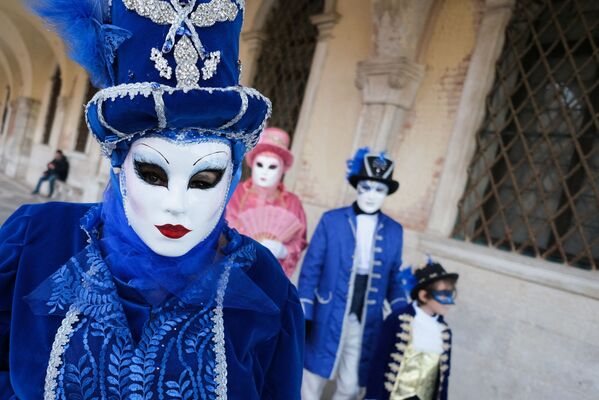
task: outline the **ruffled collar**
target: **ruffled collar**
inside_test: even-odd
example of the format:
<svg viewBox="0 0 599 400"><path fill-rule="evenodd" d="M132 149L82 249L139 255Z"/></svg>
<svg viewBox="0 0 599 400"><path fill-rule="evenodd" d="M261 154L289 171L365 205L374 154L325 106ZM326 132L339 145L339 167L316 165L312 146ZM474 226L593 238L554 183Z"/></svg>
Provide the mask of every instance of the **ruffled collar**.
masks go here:
<svg viewBox="0 0 599 400"><path fill-rule="evenodd" d="M101 204L91 208L81 220L81 227L88 237L88 245L39 285L26 299L35 314L40 315L64 315L73 305L86 316L111 325L117 328L124 328L123 310L111 272L99 250ZM277 314L280 310L272 300L245 272L256 263L256 252L254 242L242 236L232 229L226 227L222 230L227 243L219 248L221 257L210 265L205 267L201 278L188 285L179 296L168 298L161 307L195 308L213 304L219 294L224 298L222 308L242 309L267 314Z"/></svg>

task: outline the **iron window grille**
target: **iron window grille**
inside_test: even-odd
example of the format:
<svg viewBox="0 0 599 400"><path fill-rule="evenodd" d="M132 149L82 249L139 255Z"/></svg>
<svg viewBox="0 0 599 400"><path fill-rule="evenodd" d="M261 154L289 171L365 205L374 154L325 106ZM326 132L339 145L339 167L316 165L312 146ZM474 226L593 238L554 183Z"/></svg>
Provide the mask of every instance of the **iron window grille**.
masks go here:
<svg viewBox="0 0 599 400"><path fill-rule="evenodd" d="M42 139L42 144L48 144L50 140L54 120L57 109L58 103L58 99L60 95L62 84L61 73L60 68L57 67L51 79L51 90L47 112L45 120L44 129Z"/></svg>
<svg viewBox="0 0 599 400"><path fill-rule="evenodd" d="M91 99L98 90L88 81L85 95L84 100L84 106L82 114L80 118L77 131L77 135L75 145L75 151L81 152L85 152L89 136L91 134L88 128L86 121L85 110L85 106Z"/></svg>
<svg viewBox="0 0 599 400"><path fill-rule="evenodd" d="M265 26L266 39L257 62L257 68L253 86L271 99L273 106L272 114L268 125L280 127L292 135L296 125L310 72L311 65L318 34L317 28L310 22L310 16L323 12L324 0L283 1L279 0L274 3Z"/></svg>
<svg viewBox="0 0 599 400"><path fill-rule="evenodd" d="M459 204L459 212L454 231L454 237L544 259L595 270L599 267L599 114L599 2L595 0L532 0L517 2L506 32L506 41L495 71L495 82L486 101L486 117L476 136L476 151L469 167L469 178L465 192Z"/></svg>

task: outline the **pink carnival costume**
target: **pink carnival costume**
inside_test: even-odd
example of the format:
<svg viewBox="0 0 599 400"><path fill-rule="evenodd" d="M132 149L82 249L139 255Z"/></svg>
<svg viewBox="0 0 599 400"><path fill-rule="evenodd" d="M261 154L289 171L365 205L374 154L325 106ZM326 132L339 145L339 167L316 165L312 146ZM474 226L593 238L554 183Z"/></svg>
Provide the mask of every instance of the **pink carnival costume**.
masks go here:
<svg viewBox="0 0 599 400"><path fill-rule="evenodd" d="M281 180L283 175L291 166L293 162L293 156L289 150L289 136L285 131L273 127L265 130L257 146L246 156L246 162L252 169L252 177L238 186L227 207L227 219L230 226L255 239L268 248L279 260L288 278L293 275L302 252L307 247L306 236L306 219L303 207L299 198L294 194L286 190Z"/></svg>

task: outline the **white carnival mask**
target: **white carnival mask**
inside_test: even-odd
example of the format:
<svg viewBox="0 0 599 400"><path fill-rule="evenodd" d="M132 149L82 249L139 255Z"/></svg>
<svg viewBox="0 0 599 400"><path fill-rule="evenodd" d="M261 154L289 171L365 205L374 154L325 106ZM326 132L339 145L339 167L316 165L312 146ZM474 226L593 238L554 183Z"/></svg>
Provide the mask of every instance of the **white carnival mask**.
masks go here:
<svg viewBox="0 0 599 400"><path fill-rule="evenodd" d="M178 143L158 137L146 137L134 142L124 162L121 180L121 190L124 197L123 201L129 224L145 244L156 253L163 256L175 257L184 255L205 239L214 229L224 211L232 177L232 169L231 150L229 145L217 140L198 143Z"/></svg>
<svg viewBox="0 0 599 400"><path fill-rule="evenodd" d="M260 187L268 188L273 187L278 185L283 175L283 164L281 159L275 156L266 154L258 154L254 159L252 166L252 183Z"/></svg>
<svg viewBox="0 0 599 400"><path fill-rule="evenodd" d="M389 190L387 184L372 180L363 180L357 183L357 203L360 209L366 213L371 214L377 212L381 209L385 199L386 199Z"/></svg>

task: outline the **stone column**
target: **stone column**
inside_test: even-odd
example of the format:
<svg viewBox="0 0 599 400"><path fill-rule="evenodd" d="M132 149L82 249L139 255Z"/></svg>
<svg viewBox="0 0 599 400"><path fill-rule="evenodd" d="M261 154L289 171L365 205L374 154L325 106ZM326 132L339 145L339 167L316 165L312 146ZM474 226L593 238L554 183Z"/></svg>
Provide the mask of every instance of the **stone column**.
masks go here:
<svg viewBox="0 0 599 400"><path fill-rule="evenodd" d="M12 120L8 128L6 140L4 143L2 164L4 171L8 176L23 180L25 177L33 143L36 122L40 106L40 102L34 99L25 97L18 97L13 104L13 111Z"/></svg>
<svg viewBox="0 0 599 400"><path fill-rule="evenodd" d="M404 122L413 105L424 74L424 66L417 63L416 59L422 40L423 33L431 11L434 0L374 0L373 6L374 26L374 53L371 58L358 64L356 84L361 91L363 104L353 144L354 151L359 147L368 146L375 151L385 150L391 155L396 154L400 143ZM354 197L347 188L339 203L346 203Z"/></svg>
<svg viewBox="0 0 599 400"><path fill-rule="evenodd" d="M297 122L293 134L293 141L291 151L297 158L302 153L306 137L308 133L309 125L313 112L313 107L325 64L329 46L330 40L333 36L333 30L340 17L338 13L334 11L324 13L312 16L310 21L318 28L318 37L310 69L310 74L306 86ZM287 174L285 178L285 182L288 187L294 190L298 168L292 168Z"/></svg>
<svg viewBox="0 0 599 400"><path fill-rule="evenodd" d="M247 47L247 58L243 60L241 78L241 83L245 86L250 86L254 79L256 73L257 63L261 53L263 45L267 38L266 33L261 30L255 30L242 33L241 38Z"/></svg>
<svg viewBox="0 0 599 400"><path fill-rule="evenodd" d="M485 11L482 18L475 48L473 52L458 110L442 173L428 224L428 230L447 237L451 232L455 223L458 212L458 204L464 192L468 176L468 167L472 159L476 145L476 132L483 120L485 112L485 100L490 90L494 80L495 64L501 53L504 42L506 28L511 18L515 0L487 0Z"/></svg>

